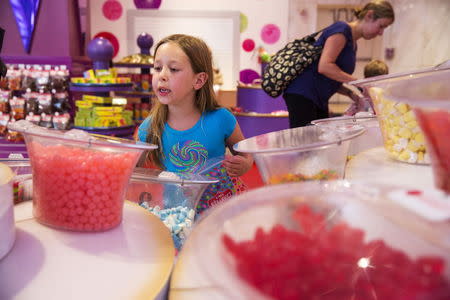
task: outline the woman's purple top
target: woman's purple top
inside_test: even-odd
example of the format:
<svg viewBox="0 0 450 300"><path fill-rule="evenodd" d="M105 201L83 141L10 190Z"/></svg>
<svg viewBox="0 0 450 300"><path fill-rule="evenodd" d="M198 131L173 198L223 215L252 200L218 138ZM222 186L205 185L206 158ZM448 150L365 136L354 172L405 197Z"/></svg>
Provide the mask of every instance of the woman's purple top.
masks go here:
<svg viewBox="0 0 450 300"><path fill-rule="evenodd" d="M318 60L311 64L307 69L291 82L285 91L286 94L298 94L310 99L322 110L328 110L328 100L340 87L342 83L331 79L323 75L318 73ZM317 45L324 45L327 38L334 34L341 33L345 36L346 42L344 47L336 60L336 64L345 72L351 74L354 72L356 61L356 45L354 46L352 35L351 28L346 22L338 21L325 29L315 43Z"/></svg>

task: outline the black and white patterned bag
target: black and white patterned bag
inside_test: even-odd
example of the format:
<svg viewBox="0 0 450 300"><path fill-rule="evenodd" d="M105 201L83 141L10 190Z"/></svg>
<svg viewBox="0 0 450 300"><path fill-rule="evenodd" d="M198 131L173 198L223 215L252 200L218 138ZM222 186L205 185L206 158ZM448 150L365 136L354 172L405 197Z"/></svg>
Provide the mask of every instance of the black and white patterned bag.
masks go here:
<svg viewBox="0 0 450 300"><path fill-rule="evenodd" d="M316 60L319 58L322 51L323 46L315 46L316 37L322 30L320 31L288 43L273 56L263 73L262 88L268 95L275 98L282 94L286 88L299 74Z"/></svg>

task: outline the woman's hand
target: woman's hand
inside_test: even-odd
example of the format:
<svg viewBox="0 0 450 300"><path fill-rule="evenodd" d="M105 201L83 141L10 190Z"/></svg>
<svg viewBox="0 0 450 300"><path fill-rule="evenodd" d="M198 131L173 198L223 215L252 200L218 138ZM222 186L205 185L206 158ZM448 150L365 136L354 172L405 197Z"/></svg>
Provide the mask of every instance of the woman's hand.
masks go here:
<svg viewBox="0 0 450 300"><path fill-rule="evenodd" d="M357 94L352 91L351 90L348 94L348 97L351 98L352 102L352 103L349 108L348 108L344 114L344 115L348 116L352 116L359 112L364 110L365 108L365 104L366 100L364 98Z"/></svg>
<svg viewBox="0 0 450 300"><path fill-rule="evenodd" d="M242 176L244 174L248 171L249 171L252 166L253 162L253 160L251 156L247 154L246 155L242 154L243 155L226 155L224 161L223 160L223 165L227 172L229 176L234 177Z"/></svg>

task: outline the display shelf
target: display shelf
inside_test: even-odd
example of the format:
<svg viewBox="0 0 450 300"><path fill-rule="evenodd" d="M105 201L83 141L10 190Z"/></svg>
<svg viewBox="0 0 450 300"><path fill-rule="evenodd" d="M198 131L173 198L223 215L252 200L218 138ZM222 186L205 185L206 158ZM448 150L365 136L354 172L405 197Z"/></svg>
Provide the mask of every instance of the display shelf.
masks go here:
<svg viewBox="0 0 450 300"><path fill-rule="evenodd" d="M260 85L251 85L247 86L237 86L237 106L242 108L246 112L269 113L282 110L287 112L287 108L284 100L281 96L273 98L266 94Z"/></svg>
<svg viewBox="0 0 450 300"><path fill-rule="evenodd" d="M26 145L24 141L16 142L9 141L3 138L0 138L0 158L7 158L11 156L9 155L19 154L26 158L28 157Z"/></svg>
<svg viewBox="0 0 450 300"><path fill-rule="evenodd" d="M257 113L251 113L235 112L234 114L242 131L245 138L249 138L258 135L266 133L285 129L289 129L289 121L287 113L283 114Z"/></svg>
<svg viewBox="0 0 450 300"><path fill-rule="evenodd" d="M151 92L132 91L131 91L119 91L115 92L116 97L117 96L128 97L140 97L138 98L145 97L152 97L153 93Z"/></svg>
<svg viewBox="0 0 450 300"><path fill-rule="evenodd" d="M135 125L128 125L130 126L114 127L86 127L74 126L75 129L80 129L86 131L90 133L105 135L115 136L120 137L127 137L132 136L135 130Z"/></svg>
<svg viewBox="0 0 450 300"><path fill-rule="evenodd" d="M107 232L85 233L56 230L38 223L32 216L32 203L29 201L15 206L16 238L13 248L0 262L0 299L34 299L37 295L43 299L165 299L165 291L175 258L175 249L169 232L163 223L155 216L133 203L125 201L122 224Z"/></svg>
<svg viewBox="0 0 450 300"><path fill-rule="evenodd" d="M116 62L118 63L114 63L115 68L116 67L123 68L147 68L149 69L153 67L153 64L149 64L133 63L124 63Z"/></svg>
<svg viewBox="0 0 450 300"><path fill-rule="evenodd" d="M108 84L104 84L84 83L71 83L70 86L70 91L75 92L79 92L100 93L105 93L113 91L130 91L132 88L132 83L128 83Z"/></svg>

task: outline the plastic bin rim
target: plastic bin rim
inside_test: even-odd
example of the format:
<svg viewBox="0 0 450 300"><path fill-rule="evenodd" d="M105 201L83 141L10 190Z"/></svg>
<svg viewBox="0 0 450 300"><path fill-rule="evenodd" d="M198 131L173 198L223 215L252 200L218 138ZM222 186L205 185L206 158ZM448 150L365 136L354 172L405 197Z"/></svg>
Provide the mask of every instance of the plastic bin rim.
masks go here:
<svg viewBox="0 0 450 300"><path fill-rule="evenodd" d="M339 137L337 139L330 141L312 143L307 145L299 145L290 147L282 148L277 148L255 149L241 149L237 146L244 141L236 143L233 147L234 150L238 152L245 153L259 154L260 153L283 153L295 151L301 152L315 150L324 149L330 147L334 145L339 145L343 142L350 140L359 136L363 134L367 129L363 127L355 130L354 129L354 133L346 135L347 136L342 136L338 134ZM246 140L251 140L265 135L274 134L272 132L249 138ZM285 130L291 130L290 128Z"/></svg>
<svg viewBox="0 0 450 300"><path fill-rule="evenodd" d="M61 131L55 130L50 131L46 132L30 132L26 129L20 128L15 128L14 123L8 125L8 129L22 133L26 136L27 135L39 137L44 138L48 138L65 141L72 143L80 144L89 146L98 146L116 148L131 148L141 150L153 150L159 147L156 145L150 144L138 141L136 142L130 140L109 136L95 134L95 135L90 134L90 138L86 140L79 140L72 137L68 137L63 135Z"/></svg>

